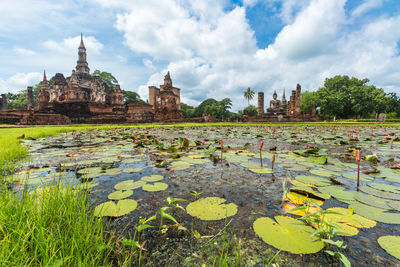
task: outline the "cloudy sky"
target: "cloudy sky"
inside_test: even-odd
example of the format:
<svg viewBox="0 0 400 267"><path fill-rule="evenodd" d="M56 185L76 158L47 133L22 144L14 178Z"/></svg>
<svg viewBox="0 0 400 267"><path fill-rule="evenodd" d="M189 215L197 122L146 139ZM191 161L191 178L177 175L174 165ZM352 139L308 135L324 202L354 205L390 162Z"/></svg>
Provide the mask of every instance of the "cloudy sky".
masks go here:
<svg viewBox="0 0 400 267"><path fill-rule="evenodd" d="M0 0L0 93L15 92L40 82L44 68L50 77L59 71L68 77L76 64L80 33L83 33L90 68L110 72L118 79L123 89L138 92L144 100L148 98L147 86L161 84L166 71L170 70L174 85L181 88L183 102L196 105L206 98L222 99L229 96L233 101L235 111L242 108L248 103L243 97L243 91L250 86L255 92L264 91L268 99L275 89L280 97L284 88L288 94L299 82L304 90L315 90L321 87L325 78L340 74L370 79L371 83L390 91L400 93L400 0L394 0L184 0L27 0Z"/></svg>

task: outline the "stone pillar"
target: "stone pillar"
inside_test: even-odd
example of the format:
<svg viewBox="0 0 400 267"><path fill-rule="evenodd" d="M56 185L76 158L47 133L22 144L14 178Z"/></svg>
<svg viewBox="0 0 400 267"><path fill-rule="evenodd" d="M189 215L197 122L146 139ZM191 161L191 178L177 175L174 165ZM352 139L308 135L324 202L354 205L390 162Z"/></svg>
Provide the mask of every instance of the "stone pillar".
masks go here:
<svg viewBox="0 0 400 267"><path fill-rule="evenodd" d="M297 84L296 90L295 105L295 114L298 115L300 114L301 98L301 88L300 84Z"/></svg>
<svg viewBox="0 0 400 267"><path fill-rule="evenodd" d="M264 112L264 93L262 92L258 92L258 105L257 114L259 117L263 116Z"/></svg>
<svg viewBox="0 0 400 267"><path fill-rule="evenodd" d="M156 100L158 93L159 89L154 86L149 86L149 104L152 105L154 111L156 108Z"/></svg>
<svg viewBox="0 0 400 267"><path fill-rule="evenodd" d="M34 103L33 90L32 86L28 86L27 89L27 96L28 100L27 105L27 110L33 110L34 108Z"/></svg>
<svg viewBox="0 0 400 267"><path fill-rule="evenodd" d="M1 107L0 109L2 110L6 110L7 108L7 103L6 94L2 94L1 97L0 107Z"/></svg>

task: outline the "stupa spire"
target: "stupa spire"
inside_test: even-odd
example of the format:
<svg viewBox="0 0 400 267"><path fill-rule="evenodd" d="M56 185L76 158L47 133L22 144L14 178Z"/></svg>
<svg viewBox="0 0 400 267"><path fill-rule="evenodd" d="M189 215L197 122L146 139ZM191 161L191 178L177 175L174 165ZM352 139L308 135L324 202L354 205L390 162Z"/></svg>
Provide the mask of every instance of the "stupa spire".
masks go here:
<svg viewBox="0 0 400 267"><path fill-rule="evenodd" d="M90 72L90 70L88 66L86 53L86 49L84 45L83 39L83 35L81 32L81 41L78 50L78 59L76 67L76 72L81 73L85 73L89 74Z"/></svg>

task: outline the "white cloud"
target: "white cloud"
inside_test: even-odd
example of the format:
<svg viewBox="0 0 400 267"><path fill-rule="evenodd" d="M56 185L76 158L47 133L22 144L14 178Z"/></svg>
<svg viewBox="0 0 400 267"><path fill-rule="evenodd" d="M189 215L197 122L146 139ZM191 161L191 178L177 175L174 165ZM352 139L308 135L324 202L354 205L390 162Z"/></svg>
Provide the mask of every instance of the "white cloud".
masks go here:
<svg viewBox="0 0 400 267"><path fill-rule="evenodd" d="M38 72L32 72L30 73L17 73L14 75L5 80L4 80L0 78L0 93L4 93L11 92L15 93L20 91L21 90L26 89L27 86L32 86L36 84L40 81L42 80L43 74L42 74Z"/></svg>
<svg viewBox="0 0 400 267"><path fill-rule="evenodd" d="M57 42L53 40L48 40L43 43L44 47L51 50L58 52L65 53L72 53L70 52L76 53L80 43L81 38L80 35L79 36L71 37L66 38L59 42ZM103 47L103 44L97 40L94 36L84 36L83 39L85 46L87 50L90 50L90 53L96 54L100 53Z"/></svg>
<svg viewBox="0 0 400 267"><path fill-rule="evenodd" d="M359 16L375 8L381 7L383 3L383 0L366 0L356 8L353 10L352 15L353 16Z"/></svg>
<svg viewBox="0 0 400 267"><path fill-rule="evenodd" d="M30 56L36 54L33 50L31 50L19 47L14 47L13 49L16 54L23 56Z"/></svg>

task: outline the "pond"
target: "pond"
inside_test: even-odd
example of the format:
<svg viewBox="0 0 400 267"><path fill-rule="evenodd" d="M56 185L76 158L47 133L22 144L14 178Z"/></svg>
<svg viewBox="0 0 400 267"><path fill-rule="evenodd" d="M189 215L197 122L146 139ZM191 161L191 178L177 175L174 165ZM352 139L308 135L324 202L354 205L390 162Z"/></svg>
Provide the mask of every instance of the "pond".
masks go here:
<svg viewBox="0 0 400 267"><path fill-rule="evenodd" d="M339 211L341 215L333 214L327 216L340 227L338 239L344 241L347 247L343 252L354 266L391 266L399 264L398 252L390 252L391 236L400 236L400 132L398 128L375 126L366 127L282 126L271 127L253 126L237 127L170 127L105 130L92 130L84 132L71 132L36 140L24 140L31 156L24 164L24 169L16 174L19 190L25 185L32 187L43 186L59 178L79 188L90 190L96 214L103 217L117 233L131 237L140 218L149 218L165 206L174 207L173 215L183 228L182 232L165 225L160 233L158 227L146 229L147 250L158 257L157 261L167 263L172 261L185 262L194 257L188 234L196 232L200 237L216 235L228 224L229 232L247 241L249 255L258 255L261 251L282 249L278 257L285 259L281 265L319 266L332 261L316 240L309 240L309 234L304 237L310 226L304 231L293 226L299 223L302 210L290 211L311 199L325 210ZM359 192L357 190L357 162L355 157L356 149L361 151ZM171 204L166 201L168 197L185 199ZM246 265L261 265L255 256ZM279 239L286 240L288 244L283 244ZM172 209L166 209L171 214Z"/></svg>

